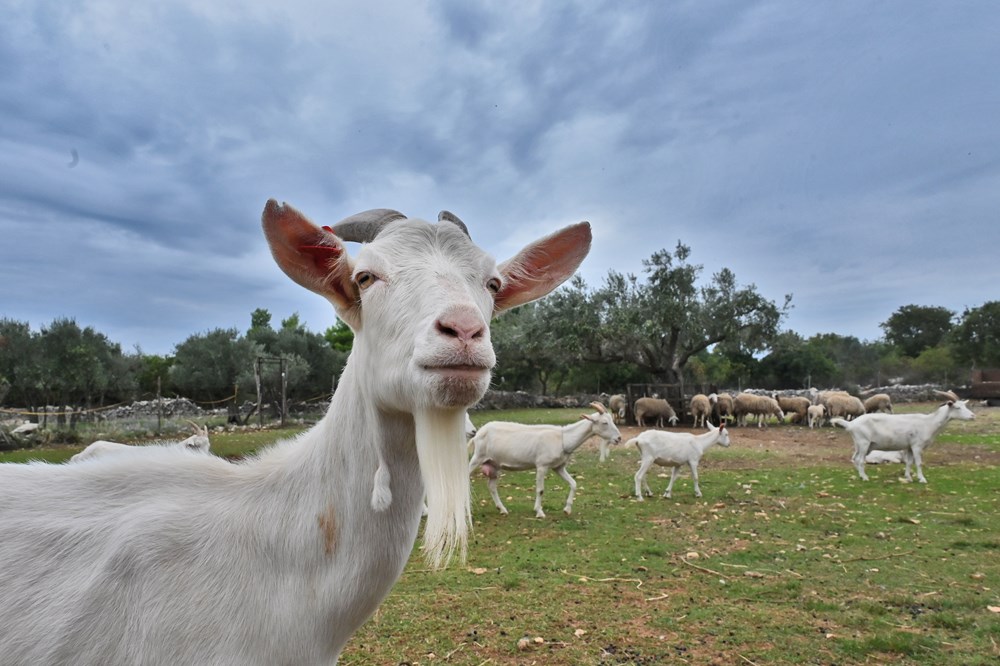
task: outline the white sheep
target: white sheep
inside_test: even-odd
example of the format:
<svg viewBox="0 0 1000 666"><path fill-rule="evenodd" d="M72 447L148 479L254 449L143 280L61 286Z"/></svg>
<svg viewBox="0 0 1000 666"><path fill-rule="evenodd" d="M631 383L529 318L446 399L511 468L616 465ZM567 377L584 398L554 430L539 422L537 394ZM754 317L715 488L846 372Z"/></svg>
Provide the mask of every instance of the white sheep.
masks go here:
<svg viewBox="0 0 1000 666"><path fill-rule="evenodd" d="M598 411L594 415L580 414L580 421L566 426L536 425L494 421L483 425L473 439L474 452L469 462L469 474L479 467L487 478L488 489L497 508L505 515L509 512L498 497L497 484L500 470L520 471L536 469L535 515L539 518L545 517L542 505L545 477L552 469L569 484L569 493L563 512L570 515L577 485L566 469L572 454L593 435L614 443L620 442L620 433L602 404L595 402L590 405Z"/></svg>
<svg viewBox="0 0 1000 666"><path fill-rule="evenodd" d="M893 408L891 398L887 393L877 393L866 399L863 404L866 413L880 412L893 413Z"/></svg>
<svg viewBox="0 0 1000 666"><path fill-rule="evenodd" d="M775 416L780 423L784 418L784 414L777 402L769 396L757 395L741 391L733 400L733 412L738 426L746 426L748 416L752 415L756 416L758 428L765 426L765 419L770 416Z"/></svg>
<svg viewBox="0 0 1000 666"><path fill-rule="evenodd" d="M727 393L712 393L708 396L712 405L713 411L713 415L717 416L720 424L724 423L733 418L733 399L731 395Z"/></svg>
<svg viewBox="0 0 1000 666"><path fill-rule="evenodd" d="M263 215L264 230L276 262L294 281L326 297L355 334L353 348L326 415L310 430L238 463L161 447L144 455L109 455L76 465L0 464L0 663L72 666L212 664L250 666L333 664L352 633L377 609L408 561L419 529L421 496L426 492L430 511L424 533L424 556L435 569L465 551L470 512L463 411L483 397L495 359L488 327L491 315L543 296L573 274L590 247L590 225L579 223L533 243L499 267L447 214L436 224L406 219L390 211L372 211L329 229L317 227L292 208L269 201ZM365 242L353 260L344 243L351 240Z"/></svg>
<svg viewBox="0 0 1000 666"><path fill-rule="evenodd" d="M626 417L627 399L625 395L621 394L615 394L610 396L608 406L608 408L614 419L617 424L623 423Z"/></svg>
<svg viewBox="0 0 1000 666"><path fill-rule="evenodd" d="M807 409L808 427L811 429L815 427L822 427L825 421L826 413L826 407L822 404L811 404Z"/></svg>
<svg viewBox="0 0 1000 666"><path fill-rule="evenodd" d="M708 432L701 434L684 433L650 430L644 431L625 444L636 444L641 456L640 468L635 475L635 492L638 500L643 501L643 490L648 496L652 493L646 481L646 475L653 464L671 467L671 478L663 497L670 498L680 466L686 464L690 468L696 497L702 497L697 470L699 462L707 449L716 444L726 447L730 446L729 432L724 423L718 427L710 426Z"/></svg>
<svg viewBox="0 0 1000 666"><path fill-rule="evenodd" d="M701 427L704 427L711 415L712 409L712 405L708 396L700 393L691 397L690 404L690 409L693 420L693 426L697 428L700 422Z"/></svg>
<svg viewBox="0 0 1000 666"><path fill-rule="evenodd" d="M81 451L70 458L70 462L77 462L113 453L130 453L150 451L155 447L174 447L189 452L209 454L210 450L210 443L208 429L189 421L195 432L189 437L178 442L160 443L148 446L136 446L105 440L95 440Z"/></svg>
<svg viewBox="0 0 1000 666"><path fill-rule="evenodd" d="M903 451L905 455L905 479L912 482L910 470L911 462L915 464L920 483L927 483L922 471L922 453L933 441L938 432L951 420L972 420L976 415L967 408L966 401L948 401L929 414L892 414L876 413L863 415L851 421L838 417L832 418L831 423L845 428L853 440L854 452L852 459L861 479L868 480L865 470L865 457L871 450L894 451Z"/></svg>
<svg viewBox="0 0 1000 666"><path fill-rule="evenodd" d="M656 427L663 427L666 421L672 426L677 424L678 418L673 408L665 399L650 397L643 397L636 400L634 407L634 413L637 424L641 427L645 427L646 423L646 419L651 419Z"/></svg>

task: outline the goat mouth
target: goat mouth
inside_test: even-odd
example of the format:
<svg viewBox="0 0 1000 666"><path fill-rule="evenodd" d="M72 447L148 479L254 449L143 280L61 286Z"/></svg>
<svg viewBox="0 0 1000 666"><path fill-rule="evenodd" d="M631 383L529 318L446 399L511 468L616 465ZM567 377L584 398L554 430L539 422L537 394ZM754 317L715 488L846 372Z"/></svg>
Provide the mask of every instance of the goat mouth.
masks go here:
<svg viewBox="0 0 1000 666"><path fill-rule="evenodd" d="M455 364L453 365L425 365L424 369L429 372L443 375L448 377L465 378L480 378L484 373L488 373L490 369L484 366L468 364Z"/></svg>

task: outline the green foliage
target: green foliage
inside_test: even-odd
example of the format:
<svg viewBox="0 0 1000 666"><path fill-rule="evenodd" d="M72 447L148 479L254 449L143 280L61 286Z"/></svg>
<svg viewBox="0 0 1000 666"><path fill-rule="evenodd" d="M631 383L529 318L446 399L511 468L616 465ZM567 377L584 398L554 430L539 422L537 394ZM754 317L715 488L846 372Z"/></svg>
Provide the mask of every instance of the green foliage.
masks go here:
<svg viewBox="0 0 1000 666"><path fill-rule="evenodd" d="M175 348L174 363L170 370L172 385L183 395L198 401L217 401L232 395L237 384L246 385L252 376L254 360L262 351L261 347L248 338L241 337L236 329L215 329L206 333L193 335Z"/></svg>
<svg viewBox="0 0 1000 666"><path fill-rule="evenodd" d="M977 308L966 309L952 334L952 344L957 359L980 368L1000 367L1000 301L990 301Z"/></svg>
<svg viewBox="0 0 1000 666"><path fill-rule="evenodd" d="M600 338L605 361L630 361L656 379L673 383L678 381L691 358L714 345L724 344L750 354L766 349L778 332L778 325L790 306L790 296L786 296L783 307L779 307L759 294L754 285L739 287L732 271L724 269L714 275L706 285L696 284L703 267L688 263L690 249L679 241L673 253L663 250L656 252L644 263L648 281L642 284L636 277L610 272L603 287L593 296L600 309Z"/></svg>
<svg viewBox="0 0 1000 666"><path fill-rule="evenodd" d="M898 347L903 355L916 358L923 351L940 345L954 326L952 322L955 313L945 308L913 305L907 305L899 308L884 322L879 325L884 331L886 340L889 344Z"/></svg>
<svg viewBox="0 0 1000 666"><path fill-rule="evenodd" d="M354 333L346 323L338 319L335 324L327 329L324 333L324 337L330 346L336 351L345 354L350 352L353 345Z"/></svg>
<svg viewBox="0 0 1000 666"><path fill-rule="evenodd" d="M68 404L91 406L130 398L136 391L135 372L138 358L124 355L119 345L91 327L82 328L72 319L60 318L35 334L26 323L6 319L0 320L0 372L7 402L21 405Z"/></svg>

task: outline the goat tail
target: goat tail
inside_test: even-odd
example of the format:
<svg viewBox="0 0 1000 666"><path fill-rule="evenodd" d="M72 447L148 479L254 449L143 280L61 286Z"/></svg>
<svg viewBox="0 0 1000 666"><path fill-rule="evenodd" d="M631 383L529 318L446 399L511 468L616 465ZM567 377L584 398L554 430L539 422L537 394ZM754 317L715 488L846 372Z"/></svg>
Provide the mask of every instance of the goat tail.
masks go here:
<svg viewBox="0 0 1000 666"><path fill-rule="evenodd" d="M638 438L633 438L626 441L624 446L627 447L631 445L635 445L638 450L639 446L639 443Z"/></svg>
<svg viewBox="0 0 1000 666"><path fill-rule="evenodd" d="M834 417L829 420L830 423L844 428L849 430L850 422L840 417Z"/></svg>

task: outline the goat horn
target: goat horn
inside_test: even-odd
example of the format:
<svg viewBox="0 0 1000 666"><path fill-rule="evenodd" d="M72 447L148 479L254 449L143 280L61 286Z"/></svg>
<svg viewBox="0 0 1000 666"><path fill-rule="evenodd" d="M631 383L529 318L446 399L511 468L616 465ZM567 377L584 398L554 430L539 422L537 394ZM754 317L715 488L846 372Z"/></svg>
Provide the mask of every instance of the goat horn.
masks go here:
<svg viewBox="0 0 1000 666"><path fill-rule="evenodd" d="M358 242L362 243L371 242L389 222L400 219L405 219L405 215L397 211L389 209L372 209L351 216L334 225L331 229L334 234L342 240L348 242Z"/></svg>
<svg viewBox="0 0 1000 666"><path fill-rule="evenodd" d="M605 408L603 404L595 401L595 402L590 403L590 404L594 409L600 413L607 413Z"/></svg>
<svg viewBox="0 0 1000 666"><path fill-rule="evenodd" d="M471 239L468 229L464 222L454 214L446 210L439 211L438 221L448 221L456 225Z"/></svg>
<svg viewBox="0 0 1000 666"><path fill-rule="evenodd" d="M949 390L949 391L934 390L934 392L939 394L955 402L959 402L959 397L953 392Z"/></svg>

